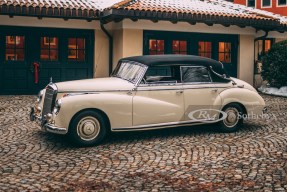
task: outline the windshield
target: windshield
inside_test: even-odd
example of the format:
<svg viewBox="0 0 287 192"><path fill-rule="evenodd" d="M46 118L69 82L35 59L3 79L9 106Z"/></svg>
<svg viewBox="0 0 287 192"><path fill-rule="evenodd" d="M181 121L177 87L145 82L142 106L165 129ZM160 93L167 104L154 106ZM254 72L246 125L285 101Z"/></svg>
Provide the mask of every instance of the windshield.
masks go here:
<svg viewBox="0 0 287 192"><path fill-rule="evenodd" d="M146 68L145 66L139 63L128 61L123 61L119 63L115 69L112 74L112 77L117 77L123 79L124 79L130 82L135 83L139 81L143 73Z"/></svg>

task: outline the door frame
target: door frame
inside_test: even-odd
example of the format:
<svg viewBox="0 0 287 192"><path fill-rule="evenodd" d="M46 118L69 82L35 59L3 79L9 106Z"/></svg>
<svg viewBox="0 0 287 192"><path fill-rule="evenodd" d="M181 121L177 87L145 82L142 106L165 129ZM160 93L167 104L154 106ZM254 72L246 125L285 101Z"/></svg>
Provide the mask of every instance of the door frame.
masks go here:
<svg viewBox="0 0 287 192"><path fill-rule="evenodd" d="M94 73L94 49L95 39L94 30L78 29L56 28L33 27L13 26L6 26L0 25L0 71L3 71L5 69L5 65L9 63L14 65L8 67L9 69L16 67L17 61L5 61L5 49L6 36L11 35L25 35L25 60L21 63L24 63L24 68L26 69L28 85L34 82L34 74L30 72L30 67L34 61L40 61L40 44L38 47L37 42L41 36L53 36L59 37L59 49L58 54L59 60L54 64L58 63L61 70L65 70L68 64L75 68L79 68L83 65L77 66L77 64L86 64L88 78L92 78ZM73 63L67 60L67 54L68 48L65 43L62 39L68 38L69 37L86 37L85 47L86 55L85 62ZM13 94L17 95L22 94L35 94L39 91L40 87L34 86L29 87L25 90L4 90L2 77L0 75L0 95ZM63 77L61 77L61 81L65 80L66 78L63 73Z"/></svg>

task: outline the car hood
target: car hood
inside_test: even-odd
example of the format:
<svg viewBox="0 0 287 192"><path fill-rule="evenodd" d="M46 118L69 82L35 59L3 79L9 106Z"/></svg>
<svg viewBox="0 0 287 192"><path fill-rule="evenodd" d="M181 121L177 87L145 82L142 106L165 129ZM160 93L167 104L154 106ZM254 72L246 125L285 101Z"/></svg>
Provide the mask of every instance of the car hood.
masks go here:
<svg viewBox="0 0 287 192"><path fill-rule="evenodd" d="M96 91L113 91L130 90L134 88L134 84L122 79L114 77L110 77L106 78L100 78L81 80L71 81L56 83L57 89L58 87L58 92L75 92Z"/></svg>

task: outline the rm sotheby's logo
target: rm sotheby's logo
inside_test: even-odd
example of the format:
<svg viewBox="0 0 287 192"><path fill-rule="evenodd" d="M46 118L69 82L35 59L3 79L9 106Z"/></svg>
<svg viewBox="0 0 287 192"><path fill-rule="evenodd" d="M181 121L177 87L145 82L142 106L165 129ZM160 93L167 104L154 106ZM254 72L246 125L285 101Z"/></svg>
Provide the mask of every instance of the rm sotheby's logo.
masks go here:
<svg viewBox="0 0 287 192"><path fill-rule="evenodd" d="M189 113L188 116L191 120L201 122L211 123L218 122L226 118L227 117L227 113L224 112L219 110L213 109L198 109L200 110L196 110Z"/></svg>

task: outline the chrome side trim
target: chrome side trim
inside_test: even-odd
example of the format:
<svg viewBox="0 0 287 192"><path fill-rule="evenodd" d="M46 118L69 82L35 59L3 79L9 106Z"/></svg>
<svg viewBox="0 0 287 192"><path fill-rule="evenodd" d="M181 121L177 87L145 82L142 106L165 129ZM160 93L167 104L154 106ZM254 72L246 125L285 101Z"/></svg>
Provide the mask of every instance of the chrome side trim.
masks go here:
<svg viewBox="0 0 287 192"><path fill-rule="evenodd" d="M114 132L131 131L137 131L148 130L152 130L162 128L168 128L180 126L195 125L203 124L207 124L206 120L207 121L210 121L210 123L214 123L214 120L202 119L203 120L189 121L176 122L162 123L156 124L142 125L129 127L123 128L115 128L111 130ZM201 122L204 121L206 122Z"/></svg>
<svg viewBox="0 0 287 192"><path fill-rule="evenodd" d="M166 89L160 88L144 87L138 87L137 91L159 91L174 90L182 90L197 89L209 89L224 88L233 88L231 87L189 87L187 88L183 86L182 88L171 88L167 89L166 87Z"/></svg>
<svg viewBox="0 0 287 192"><path fill-rule="evenodd" d="M74 93L89 94L97 94L103 92L125 92L132 91L128 89L126 90L105 90L89 91L81 91L83 90L79 91L75 91L65 90L58 91L58 93Z"/></svg>

